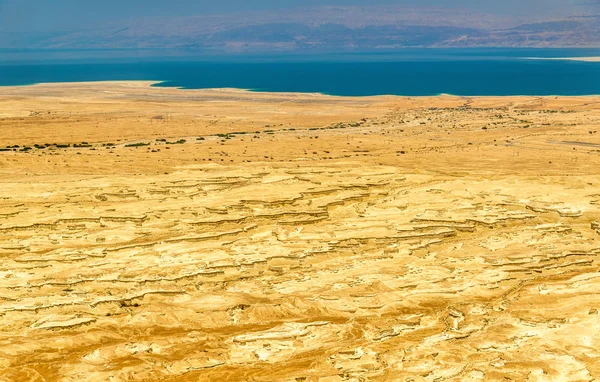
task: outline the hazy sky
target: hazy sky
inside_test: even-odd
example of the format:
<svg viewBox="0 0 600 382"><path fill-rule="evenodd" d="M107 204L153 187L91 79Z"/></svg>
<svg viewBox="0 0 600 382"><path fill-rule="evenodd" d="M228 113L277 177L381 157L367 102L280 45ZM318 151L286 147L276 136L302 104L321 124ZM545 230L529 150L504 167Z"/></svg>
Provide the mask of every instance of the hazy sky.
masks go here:
<svg viewBox="0 0 600 382"><path fill-rule="evenodd" d="M0 31L53 31L79 27L87 24L139 16L151 16L162 15L173 16L218 13L264 9L276 9L307 6L330 5L372 5L427 6L451 8L469 8L482 11L512 15L535 12L552 13L560 8L568 10L578 5L600 4L600 0L0 0Z"/></svg>

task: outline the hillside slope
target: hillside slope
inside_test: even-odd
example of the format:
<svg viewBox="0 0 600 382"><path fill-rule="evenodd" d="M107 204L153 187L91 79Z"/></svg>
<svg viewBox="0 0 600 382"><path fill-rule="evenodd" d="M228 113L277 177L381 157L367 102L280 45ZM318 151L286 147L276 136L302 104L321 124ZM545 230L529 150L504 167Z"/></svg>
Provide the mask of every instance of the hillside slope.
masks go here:
<svg viewBox="0 0 600 382"><path fill-rule="evenodd" d="M423 9L411 9L396 7L314 7L289 11L252 12L241 14L213 15L183 17L139 18L117 21L107 24L50 34L22 33L10 33L0 34L0 47L12 48L186 48L216 50L283 50L324 49L370 49L416 47L476 47L495 46L518 47L600 47L600 16L589 14L549 18L541 14L534 17L509 18L467 10Z"/></svg>

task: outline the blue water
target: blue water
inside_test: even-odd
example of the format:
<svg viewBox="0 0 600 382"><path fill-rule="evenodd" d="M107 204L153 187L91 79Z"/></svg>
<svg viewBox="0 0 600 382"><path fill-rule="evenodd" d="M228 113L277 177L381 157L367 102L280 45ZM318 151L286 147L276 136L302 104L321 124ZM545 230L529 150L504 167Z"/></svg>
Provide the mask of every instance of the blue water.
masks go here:
<svg viewBox="0 0 600 382"><path fill-rule="evenodd" d="M100 51L91 56L83 56L67 51L64 56L44 58L44 52L16 57L14 52L0 52L0 86L25 85L44 82L64 82L120 80L145 80L162 81L157 86L192 88L240 88L258 91L289 92L316 92L335 95L356 96L391 94L411 96L436 95L444 93L467 96L488 95L600 95L600 63L536 59L529 58L600 56L600 50L554 49L545 50L523 49L456 49L434 50L416 49L399 52L336 54L306 56L302 55L252 56L220 56L202 57L184 54L163 56L158 51L142 55L122 56Z"/></svg>

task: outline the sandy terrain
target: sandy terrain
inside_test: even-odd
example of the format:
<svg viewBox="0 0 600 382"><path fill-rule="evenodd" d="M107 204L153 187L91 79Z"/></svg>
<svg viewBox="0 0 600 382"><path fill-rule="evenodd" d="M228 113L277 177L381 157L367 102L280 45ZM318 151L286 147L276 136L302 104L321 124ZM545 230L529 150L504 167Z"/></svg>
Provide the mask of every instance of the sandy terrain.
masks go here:
<svg viewBox="0 0 600 382"><path fill-rule="evenodd" d="M572 61L593 62L600 62L600 57L597 57L592 56L588 57L570 57L550 58L531 58L529 59L542 60L561 60Z"/></svg>
<svg viewBox="0 0 600 382"><path fill-rule="evenodd" d="M600 57L576 57L574 58L566 58L569 60L581 61L588 62L600 62Z"/></svg>
<svg viewBox="0 0 600 382"><path fill-rule="evenodd" d="M503 98L401 97L344 98L315 95L249 93L237 90L189 91L149 87L142 82L41 85L0 89L0 381L359 381L364 380L447 381L586 381L600 378L600 104L600 97Z"/></svg>

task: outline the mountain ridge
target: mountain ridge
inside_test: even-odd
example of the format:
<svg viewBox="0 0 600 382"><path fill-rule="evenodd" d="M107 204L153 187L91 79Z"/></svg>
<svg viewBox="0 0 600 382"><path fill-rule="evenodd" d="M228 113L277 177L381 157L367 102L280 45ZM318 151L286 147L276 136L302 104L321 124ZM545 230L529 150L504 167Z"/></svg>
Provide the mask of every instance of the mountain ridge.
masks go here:
<svg viewBox="0 0 600 382"><path fill-rule="evenodd" d="M86 48L185 48L230 51L333 49L374 49L412 47L600 47L600 16L593 14L579 14L550 18L544 15L524 16L516 18L505 17L468 10L453 10L434 8L369 7L329 7L299 8L293 12L271 11L178 17L149 17L128 19L54 34L12 33L0 37L0 48L13 48L77 49Z"/></svg>

